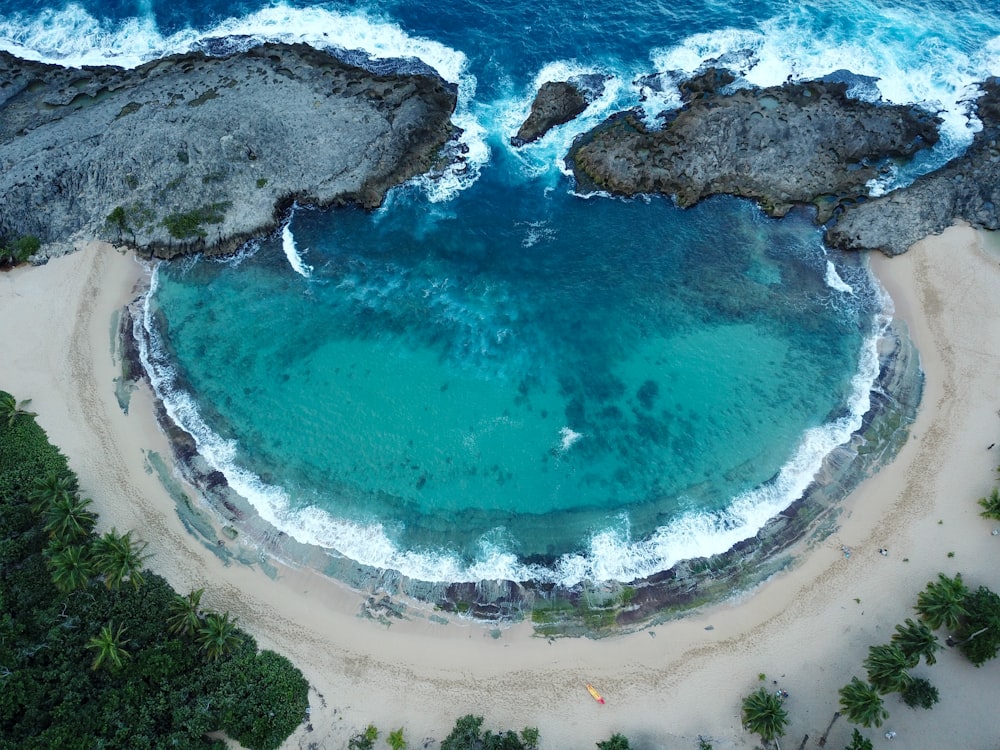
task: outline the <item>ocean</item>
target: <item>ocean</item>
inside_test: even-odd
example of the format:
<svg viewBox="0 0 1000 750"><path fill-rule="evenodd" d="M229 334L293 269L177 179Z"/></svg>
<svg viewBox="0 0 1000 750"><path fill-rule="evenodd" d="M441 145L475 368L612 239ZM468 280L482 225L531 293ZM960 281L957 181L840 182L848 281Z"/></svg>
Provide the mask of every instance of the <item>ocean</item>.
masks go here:
<svg viewBox="0 0 1000 750"><path fill-rule="evenodd" d="M579 194L562 161L573 139L614 112L637 107L651 125L680 103L675 90L655 84L657 73L691 73L712 62L733 69L746 84L767 85L839 72L858 97L925 104L944 118L941 142L908 165L892 165L871 191L890 191L962 152L978 126L967 111L976 81L1000 72L1000 7L950 0L899 3L838 0L797 4L730 0L655 2L633 7L575 1L493 4L451 1L378 3L92 2L54 6L22 0L0 0L0 47L24 57L66 64L133 65L221 37L308 42L374 68L419 62L457 85L465 161L433 179L419 178L392 191L379 210L293 208L280 230L225 259L194 258L158 265L145 307L152 345L146 356L154 383L172 416L195 436L201 452L274 528L331 554L428 582L511 579L571 586L582 581L630 581L665 570L680 560L720 553L748 536L802 495L828 453L860 428L879 365L875 344L891 318L891 305L861 256L828 250L807 209L773 221L747 201L719 196L682 211L667 197L620 198ZM577 119L520 150L509 145L541 82L591 74L607 77L602 95Z"/></svg>

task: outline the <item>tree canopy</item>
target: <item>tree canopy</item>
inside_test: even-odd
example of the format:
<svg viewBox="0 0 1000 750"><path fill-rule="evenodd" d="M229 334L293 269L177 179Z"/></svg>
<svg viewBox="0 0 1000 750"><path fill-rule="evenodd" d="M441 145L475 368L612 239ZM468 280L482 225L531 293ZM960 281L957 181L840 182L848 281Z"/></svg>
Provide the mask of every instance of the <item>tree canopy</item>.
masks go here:
<svg viewBox="0 0 1000 750"><path fill-rule="evenodd" d="M186 627L171 634L168 614L179 597L163 578L145 568L144 544L128 532L94 537L90 503L79 499L77 483L65 460L27 412L0 419L0 664L5 668L0 683L0 749L126 747L161 748L222 747L206 735L220 729L249 749L275 749L304 720L309 686L299 670L275 652L259 651L253 638L235 627L228 614L217 616L210 649L201 650ZM5 394L0 392L0 403L11 405ZM192 604L198 609L200 593Z"/></svg>
<svg viewBox="0 0 1000 750"><path fill-rule="evenodd" d="M742 716L744 725L751 731L760 735L765 742L770 742L783 735L785 727L788 722L788 716L783 706L781 698L761 687L744 699L742 706Z"/></svg>

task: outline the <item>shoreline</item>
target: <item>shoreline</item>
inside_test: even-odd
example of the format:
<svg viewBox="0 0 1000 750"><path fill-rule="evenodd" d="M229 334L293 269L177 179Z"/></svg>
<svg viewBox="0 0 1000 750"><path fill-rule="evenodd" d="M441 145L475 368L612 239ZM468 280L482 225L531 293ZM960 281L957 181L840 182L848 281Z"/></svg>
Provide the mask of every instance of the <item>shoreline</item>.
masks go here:
<svg viewBox="0 0 1000 750"><path fill-rule="evenodd" d="M190 531L227 564L235 556L226 543L235 541L236 559L247 563L246 552L261 549L260 563L273 576L276 569L265 561L265 554L295 566L306 565L377 599L367 614L384 623L403 616L412 603L504 625L530 617L538 635L603 637L683 616L686 611L751 590L782 569L795 565L795 557L826 538L834 529L839 504L855 487L893 457L905 441L920 400L923 382L915 349L902 326L890 319L891 307L884 312L887 321L873 340L879 369L868 390L869 405L856 432L829 453L802 495L741 541L719 553L680 560L668 568L630 581L585 581L570 585L508 579L451 582L415 579L399 571L362 563L294 538L294 533L274 528L248 499L229 487L225 475L200 455L196 439L170 415L163 400L154 394L154 408L161 431L168 436L175 464L212 511L204 515L176 492L178 510ZM144 323L146 283L141 296L128 305L120 327L126 373L149 389L154 346Z"/></svg>
<svg viewBox="0 0 1000 750"><path fill-rule="evenodd" d="M484 714L487 728L539 726L543 747L587 746L619 730L638 743L661 745L672 738L710 737L717 748L752 747L755 739L739 728L739 703L765 671L790 692L788 741L821 734L836 707L836 690L860 670L868 646L886 639L894 623L908 616L917 591L938 572L963 571L969 583L1000 589L1000 574L976 564L998 548L974 501L993 487L998 456L984 450L1000 433L1000 355L988 349L1000 339L1000 321L982 317L1000 288L1000 241L962 226L920 243L899 259L873 258L873 266L920 351L926 378L924 399L908 439L895 460L861 483L842 503L836 532L750 593L693 611L680 620L599 640L534 638L530 622L492 629L460 617L407 617L380 622L358 616L366 597L307 569L276 564L273 577L244 565L226 565L186 530L150 459L169 455L167 439L156 427L149 390L136 389L126 418L114 394L115 362L108 352L114 326L108 323L134 291L141 267L109 249L89 248L39 268L0 275L0 310L18 335L0 371L3 389L31 400L39 422L66 455L101 516L101 527L134 528L149 544L157 569L181 592L206 585L209 605L230 609L262 645L288 655L312 683L312 733L301 727L286 747L326 741L337 747L370 722L387 731L402 725L412 746L429 736L440 740L463 713ZM944 745L959 731L973 748L996 740L962 718L988 713L992 664L978 671L949 650L927 674L944 696L933 712L913 712L889 696L890 725L905 747ZM592 680L609 701L598 712L582 688ZM831 746L847 743L851 727L843 720L830 731ZM841 543L855 551L849 560L840 553ZM882 545L891 551L887 560L876 553Z"/></svg>

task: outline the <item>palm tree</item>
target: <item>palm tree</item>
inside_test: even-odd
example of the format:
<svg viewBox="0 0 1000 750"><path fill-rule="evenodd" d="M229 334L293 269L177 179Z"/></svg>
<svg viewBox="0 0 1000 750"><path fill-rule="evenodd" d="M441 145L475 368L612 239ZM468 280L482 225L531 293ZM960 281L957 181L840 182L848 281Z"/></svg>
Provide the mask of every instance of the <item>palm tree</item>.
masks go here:
<svg viewBox="0 0 1000 750"><path fill-rule="evenodd" d="M192 636L199 631L202 625L202 614L200 608L200 600L204 592L204 588L192 591L187 596L175 595L169 606L169 614L166 620L169 632L181 635Z"/></svg>
<svg viewBox="0 0 1000 750"><path fill-rule="evenodd" d="M932 665L936 663L936 652L942 648L937 638L928 626L922 622L917 622L908 617L903 625L897 624L895 628L896 632L891 638L891 642L897 645L906 656L916 660L912 665L915 666L920 657L923 657L927 665Z"/></svg>
<svg viewBox="0 0 1000 750"><path fill-rule="evenodd" d="M125 581L129 581L137 590L144 582L144 577L141 571L142 566L148 556L142 554L147 545L144 541L133 541L130 531L120 536L113 528L93 542L93 559L97 572L105 577L105 585L110 589L116 589Z"/></svg>
<svg viewBox="0 0 1000 750"><path fill-rule="evenodd" d="M102 627L98 635L90 639L86 647L96 649L96 655L91 668L95 670L106 663L111 669L119 669L131 655L122 648L129 641L122 638L125 626L119 626L114 633L110 623Z"/></svg>
<svg viewBox="0 0 1000 750"><path fill-rule="evenodd" d="M766 743L773 741L777 744L777 738L783 735L784 729L788 722L788 716L779 697L762 687L744 699L742 706L742 716L744 725L751 731L761 736L762 740Z"/></svg>
<svg viewBox="0 0 1000 750"><path fill-rule="evenodd" d="M979 499L977 503L985 509L981 513L981 517L994 520L1000 520L1000 488L994 487L990 495Z"/></svg>
<svg viewBox="0 0 1000 750"><path fill-rule="evenodd" d="M205 616L203 625L198 629L198 636L197 640L201 649L209 659L214 661L233 650L241 643L241 639L236 633L236 620L229 621L229 611L224 614L210 613Z"/></svg>
<svg viewBox="0 0 1000 750"><path fill-rule="evenodd" d="M20 402L17 401L14 396L8 393L3 393L0 397L0 420L6 421L8 427L12 427L19 416L28 416L32 417L37 416L35 413L27 411L25 407L31 402L31 399L27 399Z"/></svg>
<svg viewBox="0 0 1000 750"><path fill-rule="evenodd" d="M874 687L854 676L849 684L840 689L840 706L844 713L850 721L868 728L873 726L880 727L889 714L885 708L882 697Z"/></svg>
<svg viewBox="0 0 1000 750"><path fill-rule="evenodd" d="M37 513L44 513L54 501L64 498L75 498L78 491L77 480L73 474L50 471L44 476L35 479L28 493L28 498L33 504L33 510Z"/></svg>
<svg viewBox="0 0 1000 750"><path fill-rule="evenodd" d="M929 582L925 590L919 593L915 609L920 617L934 630L944 626L952 630L957 628L961 617L966 614L963 601L969 592L962 579L960 573L956 574L954 578L950 578L939 572L938 582Z"/></svg>
<svg viewBox="0 0 1000 750"><path fill-rule="evenodd" d="M897 692L901 691L912 679L907 670L915 666L919 662L919 657L908 657L897 644L883 644L869 647L869 655L863 663L867 671L870 683L882 693Z"/></svg>
<svg viewBox="0 0 1000 750"><path fill-rule="evenodd" d="M87 548L83 546L70 545L52 554L48 562L54 584L60 591L67 593L84 588L87 584L93 572Z"/></svg>
<svg viewBox="0 0 1000 750"><path fill-rule="evenodd" d="M50 502L43 516L44 528L52 538L57 538L73 542L84 538L91 532L96 522L97 516L86 508L92 503L92 499L79 499L70 495L62 495Z"/></svg>

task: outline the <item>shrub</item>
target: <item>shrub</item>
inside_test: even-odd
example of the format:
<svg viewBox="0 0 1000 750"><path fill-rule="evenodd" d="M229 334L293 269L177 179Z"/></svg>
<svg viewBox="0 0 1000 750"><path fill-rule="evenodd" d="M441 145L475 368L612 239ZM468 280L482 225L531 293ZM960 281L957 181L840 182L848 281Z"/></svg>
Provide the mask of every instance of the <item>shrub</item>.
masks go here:
<svg viewBox="0 0 1000 750"><path fill-rule="evenodd" d="M933 705L939 701L939 693L936 687L932 685L929 681L923 678L914 678L901 692L902 697L907 706L913 708L920 707L924 709L931 709Z"/></svg>
<svg viewBox="0 0 1000 750"><path fill-rule="evenodd" d="M188 239L196 237L204 237L207 233L204 228L203 224L218 224L223 222L225 212L230 206L230 202L221 202L200 207L190 211L170 214L162 220L162 224L174 239Z"/></svg>

